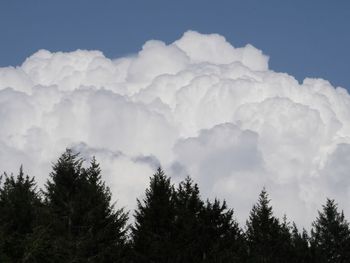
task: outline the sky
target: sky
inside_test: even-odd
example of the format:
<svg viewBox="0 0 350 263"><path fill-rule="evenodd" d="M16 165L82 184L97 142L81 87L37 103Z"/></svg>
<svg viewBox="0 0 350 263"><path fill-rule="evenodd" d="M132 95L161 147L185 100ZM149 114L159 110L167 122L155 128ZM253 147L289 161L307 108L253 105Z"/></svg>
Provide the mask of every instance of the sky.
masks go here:
<svg viewBox="0 0 350 263"><path fill-rule="evenodd" d="M336 199L342 209L350 216L350 95L346 88L349 52L345 47L350 40L346 33L346 2L310 1L302 4L261 1L229 2L183 1L153 1L143 2L75 1L71 3L48 1L14 2L4 0L1 4L0 80L0 171L15 172L22 163L28 175L34 175L40 187L44 185L51 170L51 165L68 146L88 161L94 155L100 163L104 178L110 187L117 204L131 210L135 207L135 200L142 197L150 176L160 164L176 184L189 174L198 183L204 197L226 199L240 223L244 223L263 186L269 192L276 214L281 217L285 214L300 226L308 228L327 197Z"/></svg>
<svg viewBox="0 0 350 263"><path fill-rule="evenodd" d="M258 47L271 57L270 66L273 70L290 73L300 81L307 77L321 77L328 80L335 86L350 88L349 62L350 58L350 36L349 32L350 16L350 2L346 0L331 1L327 0L313 0L309 1L249 0L242 1L228 0L211 1L207 0L182 0L174 1L154 0L146 1L134 0L102 1L80 0L44 1L34 0L30 1L2 0L0 4L0 66L19 65L30 55L40 49L47 49L51 51L72 51L77 49L100 50L110 59L138 52L144 42L150 39L158 39L169 43L175 41L187 30L193 30L203 33L218 33L226 37L228 41L238 46L249 43Z"/></svg>

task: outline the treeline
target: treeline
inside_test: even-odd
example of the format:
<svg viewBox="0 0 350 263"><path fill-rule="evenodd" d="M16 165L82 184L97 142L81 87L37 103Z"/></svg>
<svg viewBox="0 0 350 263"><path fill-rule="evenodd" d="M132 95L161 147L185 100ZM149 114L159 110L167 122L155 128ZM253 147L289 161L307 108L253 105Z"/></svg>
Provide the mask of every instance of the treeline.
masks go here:
<svg viewBox="0 0 350 263"><path fill-rule="evenodd" d="M273 211L266 191L262 190L257 202L253 207L245 226L241 228L235 220L233 210L228 208L224 200L202 200L198 186L188 177L175 187L160 168L156 172L151 178L143 200L137 200L137 206L132 225L128 225L128 213L122 209L115 208L111 202L111 193L102 180L99 165L94 158L88 167L84 168L82 159L68 149L53 166L52 172L44 188L39 191L33 178L24 175L22 167L17 176L3 174L0 186L0 262L69 262L73 263L90 262L168 263L231 262L259 262L263 263L304 262L350 262L350 229L343 213L338 211L335 201L328 199L313 223L310 235L304 230L299 231L296 225L288 222L286 217L281 220L273 215Z"/></svg>

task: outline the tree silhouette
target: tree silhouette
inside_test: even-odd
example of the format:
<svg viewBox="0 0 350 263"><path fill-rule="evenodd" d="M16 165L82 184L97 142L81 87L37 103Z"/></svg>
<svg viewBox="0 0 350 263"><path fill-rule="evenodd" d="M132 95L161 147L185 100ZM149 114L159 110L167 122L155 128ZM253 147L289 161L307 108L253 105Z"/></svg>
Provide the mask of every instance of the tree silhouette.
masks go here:
<svg viewBox="0 0 350 263"><path fill-rule="evenodd" d="M82 168L83 161L79 156L68 149L58 160L54 165L50 180L47 183L45 195L50 218L50 233L52 236L52 247L54 262L122 262L124 253L127 216L122 209L115 211L111 201L111 195L109 190L101 180L100 169L95 159L92 160L90 167L86 169Z"/></svg>
<svg viewBox="0 0 350 263"><path fill-rule="evenodd" d="M323 207L323 210L318 212L318 216L315 222L313 222L313 227L311 233L311 243L314 254L314 258L315 262L331 262L335 263L346 262L350 262L350 236L349 225L347 221L345 220L343 212L337 212L337 205L334 200L328 199L326 203Z"/></svg>
<svg viewBox="0 0 350 263"><path fill-rule="evenodd" d="M293 251L290 261L296 263L306 263L311 262L311 257L309 245L309 238L305 228L300 234L297 227L295 223L293 223L293 225L291 235L292 252Z"/></svg>
<svg viewBox="0 0 350 263"><path fill-rule="evenodd" d="M242 232L237 223L233 218L233 209L228 209L225 201L221 203L219 200L215 199L214 202L207 201L201 216L201 226L202 230L200 243L202 248L202 258L203 262L241 262L245 259L246 250L245 241Z"/></svg>
<svg viewBox="0 0 350 263"><path fill-rule="evenodd" d="M34 230L39 223L41 218L41 212L42 206L40 196L36 189L36 185L34 179L24 175L22 165L16 178L15 176L5 174L3 186L0 190L0 262L21 262L26 252L27 240L32 235Z"/></svg>
<svg viewBox="0 0 350 263"><path fill-rule="evenodd" d="M338 213L338 207L334 200L328 199L312 225L310 238L304 228L300 233L295 223L290 224L285 215L281 221L274 216L268 195L265 189L261 191L257 203L252 207L244 233L234 217L233 209L228 208L226 202L217 199L202 201L198 185L188 176L175 189L169 178L160 167L151 178L143 200L137 200L133 226L127 225L129 215L122 209L116 209L111 201L111 192L102 180L101 169L95 158L88 164L71 150L67 149L53 165L52 171L43 191L38 191L33 177L25 176L21 167L17 176L3 174L0 178L0 262L45 263L121 262L148 263L221 263L225 262L240 263L350 263L350 227L342 211Z"/></svg>
<svg viewBox="0 0 350 263"><path fill-rule="evenodd" d="M170 179L166 176L161 168L158 168L157 172L151 177L149 187L146 191L145 197L143 201L137 200L138 207L135 213L135 224L132 230L134 257L135 262L153 262L157 263L172 262L173 258L174 244L174 229L175 213L174 188L171 184Z"/></svg>
<svg viewBox="0 0 350 263"><path fill-rule="evenodd" d="M198 185L193 183L190 177L186 177L186 179L180 183L176 191L175 201L176 219L174 224L175 226L175 245L174 249L176 250L175 256L176 260L173 262L198 262L202 259L201 238L201 221L200 217L204 207L203 201L201 200Z"/></svg>
<svg viewBox="0 0 350 263"><path fill-rule="evenodd" d="M273 216L273 212L268 195L265 189L263 189L259 196L258 203L254 205L250 213L249 219L247 222L246 236L248 245L248 252L249 262L259 262L264 263L283 262L288 255L289 249L285 242L280 242L286 238L289 239L288 232L285 225L281 226L278 219Z"/></svg>

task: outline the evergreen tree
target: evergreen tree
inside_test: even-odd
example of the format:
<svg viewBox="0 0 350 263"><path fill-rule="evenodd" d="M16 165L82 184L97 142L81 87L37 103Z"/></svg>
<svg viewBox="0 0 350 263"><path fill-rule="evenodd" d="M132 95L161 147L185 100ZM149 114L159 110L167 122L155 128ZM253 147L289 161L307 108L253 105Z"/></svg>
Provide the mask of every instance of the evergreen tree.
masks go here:
<svg viewBox="0 0 350 263"><path fill-rule="evenodd" d="M137 209L135 212L135 223L132 232L133 241L134 261L138 263L150 262L161 263L173 262L174 258L174 229L175 213L174 190L169 178L164 174L162 169L158 168L157 172L150 178L150 184L148 189L146 189L145 197L143 201L137 200Z"/></svg>
<svg viewBox="0 0 350 263"><path fill-rule="evenodd" d="M0 190L0 262L25 262L24 260L26 251L27 241L39 224L41 217L41 212L42 206L40 197L36 189L36 185L34 179L24 175L22 166L17 177L5 175L3 184Z"/></svg>
<svg viewBox="0 0 350 263"><path fill-rule="evenodd" d="M203 201L200 199L200 195L198 185L193 183L190 177L188 177L180 183L176 191L175 206L176 213L175 228L175 236L176 250L174 262L200 262L202 257L201 238L201 220L200 216L203 211L204 207Z"/></svg>
<svg viewBox="0 0 350 263"><path fill-rule="evenodd" d="M281 225L276 217L273 216L272 208L269 204L270 200L268 199L268 195L265 189L263 189L259 197L258 203L253 206L247 224L246 237L248 245L248 252L249 262L274 263L287 262L289 251L289 246L285 242L281 242L287 235L287 243L289 239L288 230L285 225Z"/></svg>
<svg viewBox="0 0 350 263"><path fill-rule="evenodd" d="M246 249L244 237L241 230L238 225L238 224L233 218L233 209L228 209L225 201L221 203L219 200L215 199L213 203L208 200L200 216L201 222L200 221L201 231L199 244L202 249L202 262L211 262L215 263L228 262L243 262L246 257Z"/></svg>
<svg viewBox="0 0 350 263"><path fill-rule="evenodd" d="M283 259L282 263L283 262L290 262L292 258L293 254L292 237L292 232L291 234L292 227L288 221L286 216L285 214L279 227L279 232L277 236L279 245L279 251L278 256L281 260Z"/></svg>
<svg viewBox="0 0 350 263"><path fill-rule="evenodd" d="M52 262L68 262L72 263L95 262L176 263L181 262L192 263L196 262L209 263L233 262L264 263L301 263L305 262L330 263L341 263L350 262L350 227L342 212L338 212L336 201L328 199L312 226L310 239L305 229L300 233L295 224L291 226L286 217L281 221L274 216L267 192L263 189L256 204L252 208L244 234L234 219L232 209L228 209L226 203L218 200L202 202L198 186L188 177L175 189L160 167L150 179L150 184L142 201L137 200L137 209L135 213L135 223L131 230L131 240L127 239L127 215L123 209L116 210L111 202L111 192L102 180L100 168L94 157L88 167L84 168L82 158L68 149L53 166L53 170L47 183L43 201L37 189L34 179L24 175L22 167L16 177L5 174L0 177L0 262L8 263L17 262L33 263Z"/></svg>
<svg viewBox="0 0 350 263"><path fill-rule="evenodd" d="M101 179L101 171L94 157L89 168L84 171L87 180L84 185L84 188L80 195L79 199L85 201L85 207L81 206L81 214L84 215L81 226L82 232L80 238L80 257L89 259L90 261L97 262L116 262L116 260L121 262L125 258L126 230L127 214L121 209L114 211L114 207L111 203L111 194L109 189Z"/></svg>
<svg viewBox="0 0 350 263"><path fill-rule="evenodd" d="M337 210L337 205L334 200L327 199L326 205L323 206L323 211L318 213L318 217L314 223L311 233L311 243L314 255L315 262L324 262L341 263L350 262L350 234L349 225L347 221L345 220L343 212L339 213Z"/></svg>
<svg viewBox="0 0 350 263"><path fill-rule="evenodd" d="M49 227L50 235L52 236L51 245L52 256L53 262L121 262L123 259L123 253L125 245L125 236L127 216L122 209L115 211L113 205L111 205L111 195L109 190L101 180L100 169L94 158L91 163L90 167L86 169L82 168L83 160L79 158L78 154L74 154L68 149L58 160L56 164L54 164L51 179L47 182L45 195L50 218Z"/></svg>
<svg viewBox="0 0 350 263"><path fill-rule="evenodd" d="M291 235L291 239L292 249L293 253L291 258L291 262L298 263L307 263L311 262L311 257L309 245L309 238L305 228L300 234L297 227L294 222L293 225Z"/></svg>

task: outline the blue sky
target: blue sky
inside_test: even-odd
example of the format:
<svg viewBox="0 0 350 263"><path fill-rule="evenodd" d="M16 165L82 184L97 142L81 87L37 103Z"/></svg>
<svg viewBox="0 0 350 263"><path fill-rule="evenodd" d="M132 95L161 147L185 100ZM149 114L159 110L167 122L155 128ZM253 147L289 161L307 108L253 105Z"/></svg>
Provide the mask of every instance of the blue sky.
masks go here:
<svg viewBox="0 0 350 263"><path fill-rule="evenodd" d="M250 43L270 56L270 66L273 70L286 72L301 80L305 77L321 77L328 80L334 85L350 89L349 61L350 57L350 1L345 0L331 1L327 0L307 1L254 0L236 1L179 0L173 1L158 0L96 1L81 0L67 1L38 0L26 1L3 0L0 4L0 66L16 65L21 64L24 59L39 49L47 49L51 51L69 51L77 49L97 49L103 51L106 56L113 58L137 52L145 41L152 39L159 39L168 43L177 39L186 31L190 29L205 33L220 33L236 47Z"/></svg>

